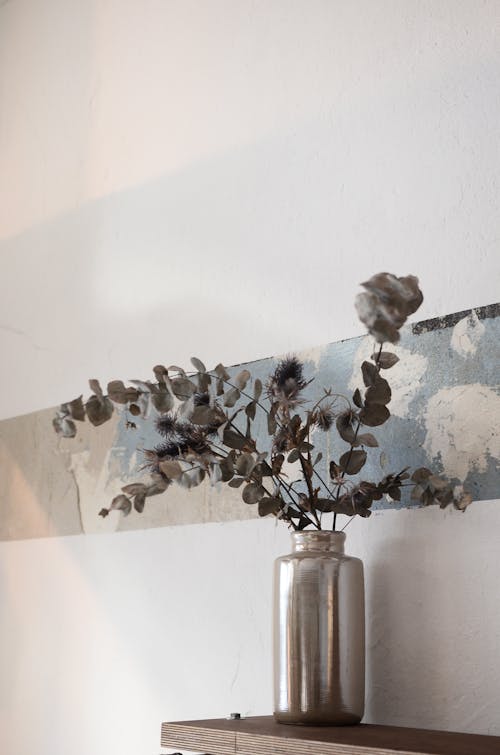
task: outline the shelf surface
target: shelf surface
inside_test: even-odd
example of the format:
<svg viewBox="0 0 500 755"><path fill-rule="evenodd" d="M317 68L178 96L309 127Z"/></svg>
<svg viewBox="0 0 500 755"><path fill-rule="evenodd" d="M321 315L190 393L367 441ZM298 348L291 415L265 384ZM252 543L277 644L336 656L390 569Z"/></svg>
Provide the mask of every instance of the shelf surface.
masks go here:
<svg viewBox="0 0 500 755"><path fill-rule="evenodd" d="M277 724L271 716L233 720L223 719L162 723L161 746L166 747L183 748L212 755L500 755L500 737L367 724L342 727L318 727Z"/></svg>

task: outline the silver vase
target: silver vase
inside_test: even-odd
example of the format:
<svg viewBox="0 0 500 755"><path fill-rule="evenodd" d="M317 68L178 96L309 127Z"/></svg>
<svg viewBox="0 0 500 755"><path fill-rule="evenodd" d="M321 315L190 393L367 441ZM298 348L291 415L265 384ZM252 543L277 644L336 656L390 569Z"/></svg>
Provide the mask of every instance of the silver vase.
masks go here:
<svg viewBox="0 0 500 755"><path fill-rule="evenodd" d="M340 532L316 531L304 531L292 533L293 552L277 559L275 563L274 604L274 675L275 719L282 723L321 725L351 725L361 722L364 710L365 642L363 565L361 560L344 555L345 534Z"/></svg>

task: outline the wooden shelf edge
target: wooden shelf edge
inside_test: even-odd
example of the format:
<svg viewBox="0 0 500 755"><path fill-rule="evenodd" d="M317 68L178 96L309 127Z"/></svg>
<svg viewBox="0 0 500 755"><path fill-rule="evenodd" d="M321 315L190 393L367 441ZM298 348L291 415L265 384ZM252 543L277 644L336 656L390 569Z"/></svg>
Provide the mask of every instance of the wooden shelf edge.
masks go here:
<svg viewBox="0 0 500 755"><path fill-rule="evenodd" d="M162 724L161 745L165 747L184 748L199 751L205 751L211 755L500 755L500 737L367 724L345 727L309 727L278 724L269 716L237 720L219 719L202 721L166 722Z"/></svg>

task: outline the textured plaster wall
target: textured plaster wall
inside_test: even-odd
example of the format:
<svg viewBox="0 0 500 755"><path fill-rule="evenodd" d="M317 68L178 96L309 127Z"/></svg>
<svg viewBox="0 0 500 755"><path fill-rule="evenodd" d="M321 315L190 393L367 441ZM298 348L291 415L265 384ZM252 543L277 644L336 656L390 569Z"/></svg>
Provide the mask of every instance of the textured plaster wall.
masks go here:
<svg viewBox="0 0 500 755"><path fill-rule="evenodd" d="M12 0L0 5L0 342L3 368L0 377L0 416L7 418L55 404L79 393L87 377L142 376L158 361L185 362L190 353L231 363L330 342L359 333L351 304L358 281L381 269L419 274L427 300L418 316L426 318L498 301L498 238L500 15L498 3L461 0L430 2L132 2L61 0ZM264 520L0 543L0 750L7 755L41 752L82 755L157 753L161 719L269 712L271 705L269 626L271 560L287 548L287 533ZM499 504L483 501L463 515L432 510L383 512L349 526L349 550L366 561L368 614L368 720L500 734L498 563ZM457 334L457 348L468 353L475 335ZM29 490L20 478L21 500L29 500Z"/></svg>

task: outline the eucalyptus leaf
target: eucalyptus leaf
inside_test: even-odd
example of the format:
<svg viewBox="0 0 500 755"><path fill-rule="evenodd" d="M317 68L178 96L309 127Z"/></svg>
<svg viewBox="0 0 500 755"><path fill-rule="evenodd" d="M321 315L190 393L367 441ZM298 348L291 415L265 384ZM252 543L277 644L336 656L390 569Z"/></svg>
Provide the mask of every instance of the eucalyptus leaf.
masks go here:
<svg viewBox="0 0 500 755"><path fill-rule="evenodd" d="M203 405L199 406L196 406L190 416L190 420L193 424L200 425L208 425L212 423L217 419L217 415L215 411L210 406Z"/></svg>
<svg viewBox="0 0 500 755"><path fill-rule="evenodd" d="M91 390L98 398L102 398L103 396L103 392L99 382L97 379L90 379L89 381L89 385Z"/></svg>
<svg viewBox="0 0 500 755"><path fill-rule="evenodd" d="M179 479L183 474L183 469L181 465L178 461L172 460L163 460L158 463L159 468L168 479L175 480Z"/></svg>
<svg viewBox="0 0 500 755"><path fill-rule="evenodd" d="M221 479L223 482L227 482L231 480L233 476L234 472L234 466L232 458L228 456L219 462L219 467L221 475Z"/></svg>
<svg viewBox="0 0 500 755"><path fill-rule="evenodd" d="M145 484L141 483L133 483L125 486L121 488L122 492L128 495L133 496L145 492L147 488Z"/></svg>
<svg viewBox="0 0 500 755"><path fill-rule="evenodd" d="M355 438L355 432L352 426L353 415L351 411L349 410L343 412L337 417L336 424L337 430L341 438L350 444L354 442Z"/></svg>
<svg viewBox="0 0 500 755"><path fill-rule="evenodd" d="M356 445L362 445L370 447L378 447L379 445L377 439L370 433L363 434L358 434L356 441Z"/></svg>
<svg viewBox="0 0 500 755"><path fill-rule="evenodd" d="M67 415L61 415L57 414L52 421L53 426L57 434L65 438L74 438L76 435L76 426L72 419L69 419Z"/></svg>
<svg viewBox="0 0 500 755"><path fill-rule="evenodd" d="M245 411L247 416L250 420L254 420L255 419L256 411L256 405L255 401L251 401L245 408Z"/></svg>
<svg viewBox="0 0 500 755"><path fill-rule="evenodd" d="M379 377L379 374L376 366L370 362L364 361L361 366L362 374L364 383L366 387L373 386Z"/></svg>
<svg viewBox="0 0 500 755"><path fill-rule="evenodd" d="M258 505L258 513L261 518L268 515L276 515L281 509L281 500L277 498L273 497L269 497L265 496L259 500Z"/></svg>
<svg viewBox="0 0 500 755"><path fill-rule="evenodd" d="M143 512L145 506L146 494L144 491L135 495L133 501L133 505L135 510L139 513Z"/></svg>
<svg viewBox="0 0 500 755"><path fill-rule="evenodd" d="M256 377L254 384L254 402L258 402L261 396L263 387L260 379Z"/></svg>
<svg viewBox="0 0 500 755"><path fill-rule="evenodd" d="M159 383L165 383L168 376L168 372L167 368L163 365L156 365L153 369L154 374L156 379Z"/></svg>
<svg viewBox="0 0 500 755"><path fill-rule="evenodd" d="M73 419L79 421L85 421L85 409L83 404L82 395L68 403L68 410L72 418Z"/></svg>
<svg viewBox="0 0 500 755"><path fill-rule="evenodd" d="M94 395L89 398L85 406L87 416L92 425L96 426L100 426L111 418L114 410L112 402L106 397L99 398L98 396Z"/></svg>
<svg viewBox="0 0 500 755"><path fill-rule="evenodd" d="M128 516L130 514L132 507L132 503L130 499L125 495L121 494L113 498L110 506L110 510L118 510L122 511L124 516Z"/></svg>
<svg viewBox="0 0 500 755"><path fill-rule="evenodd" d="M204 364L201 360L196 357L191 357L190 362L191 360L191 363L198 372L204 373L206 372L206 368Z"/></svg>
<svg viewBox="0 0 500 755"><path fill-rule="evenodd" d="M351 475L357 474L365 464L367 457L367 453L363 450L355 450L353 451L349 451L345 453L340 457L339 464L341 468L346 474Z"/></svg>
<svg viewBox="0 0 500 755"><path fill-rule="evenodd" d="M382 425L390 416L390 412L384 404L372 404L362 409L359 415L360 420L364 425L372 427Z"/></svg>
<svg viewBox="0 0 500 755"><path fill-rule="evenodd" d="M223 364L219 363L214 369L214 371L219 378L223 380L229 380L230 376Z"/></svg>
<svg viewBox="0 0 500 755"><path fill-rule="evenodd" d="M242 436L233 430L226 428L223 435L223 442L227 447L239 450L242 450L246 448L248 442L246 438Z"/></svg>
<svg viewBox="0 0 500 755"><path fill-rule="evenodd" d="M361 395L360 391L358 388L354 391L353 396L353 401L355 405L359 408L363 408L364 404Z"/></svg>
<svg viewBox="0 0 500 755"><path fill-rule="evenodd" d="M265 494L265 490L260 484L256 483L248 483L244 488L242 492L242 497L244 502L248 504L254 504L258 502Z"/></svg>
<svg viewBox="0 0 500 755"><path fill-rule="evenodd" d="M174 365L170 365L168 368L167 372L174 372L178 373L181 377L186 377L186 373L184 369L181 367Z"/></svg>
<svg viewBox="0 0 500 755"><path fill-rule="evenodd" d="M171 380L172 389L176 397L181 400L185 400L191 397L196 391L196 387L194 383L185 377L176 377Z"/></svg>
<svg viewBox="0 0 500 755"><path fill-rule="evenodd" d="M234 406L240 397L240 391L236 388L232 388L225 394L224 401L224 405L230 408Z"/></svg>
<svg viewBox="0 0 500 755"><path fill-rule="evenodd" d="M366 390L365 395L365 405L374 404L378 404L385 405L389 403L391 399L391 390L388 382L384 379L379 377L377 381Z"/></svg>
<svg viewBox="0 0 500 755"><path fill-rule="evenodd" d="M415 470L411 476L411 480L418 484L426 481L432 476L432 472L428 469L424 467L420 467Z"/></svg>
<svg viewBox="0 0 500 755"><path fill-rule="evenodd" d="M248 381L251 377L251 373L246 369L241 370L236 376L233 381L240 390L244 390Z"/></svg>
<svg viewBox="0 0 500 755"><path fill-rule="evenodd" d="M167 391L160 392L151 394L151 401L156 410L160 413L165 413L170 411L174 406L174 401L172 395Z"/></svg>
<svg viewBox="0 0 500 755"><path fill-rule="evenodd" d="M387 352L383 351L379 354L378 352L374 352L371 357L373 361L376 361L382 369L389 369L393 366L400 361L398 356L391 352Z"/></svg>
<svg viewBox="0 0 500 755"><path fill-rule="evenodd" d="M273 435L276 433L277 427L277 423L274 415L272 412L267 415L268 435Z"/></svg>
<svg viewBox="0 0 500 755"><path fill-rule="evenodd" d="M248 453L243 453L238 458L235 465L237 473L243 477L249 478L255 465L255 461L252 455Z"/></svg>

